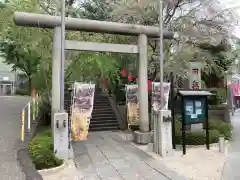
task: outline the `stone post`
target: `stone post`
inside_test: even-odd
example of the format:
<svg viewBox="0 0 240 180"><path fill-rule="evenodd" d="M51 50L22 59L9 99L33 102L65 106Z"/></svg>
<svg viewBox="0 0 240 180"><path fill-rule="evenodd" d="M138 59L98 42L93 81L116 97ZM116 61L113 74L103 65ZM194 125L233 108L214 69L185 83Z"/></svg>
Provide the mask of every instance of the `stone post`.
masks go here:
<svg viewBox="0 0 240 180"><path fill-rule="evenodd" d="M142 132L149 132L149 126L148 107L148 83L147 85L148 77L148 60L147 49L148 51L147 44L147 36L143 34L141 34L138 39L139 53L139 68L138 72L139 82L138 80L139 86L139 110L140 130Z"/></svg>
<svg viewBox="0 0 240 180"><path fill-rule="evenodd" d="M139 117L140 131L135 131L133 134L133 139L136 143L143 144L148 144L149 140L149 125L148 106L148 83L147 85L148 78L148 74L147 70L148 66L147 64L148 62L147 49L148 51L147 44L147 36L144 34L140 34L138 38L139 58L139 64L138 83L139 88L138 86L139 110Z"/></svg>
<svg viewBox="0 0 240 180"><path fill-rule="evenodd" d="M52 128L53 126L53 114L59 111L60 109L60 71L61 53L61 27L59 26L54 29L53 41L53 45L52 50L53 48L52 57L52 84L51 103L52 123ZM53 131L53 128L52 129Z"/></svg>

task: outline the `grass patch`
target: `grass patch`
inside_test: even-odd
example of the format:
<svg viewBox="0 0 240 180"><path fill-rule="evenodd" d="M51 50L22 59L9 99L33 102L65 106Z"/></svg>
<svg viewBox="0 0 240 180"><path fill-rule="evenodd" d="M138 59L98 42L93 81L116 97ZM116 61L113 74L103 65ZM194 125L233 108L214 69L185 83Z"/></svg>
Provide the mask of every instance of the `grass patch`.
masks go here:
<svg viewBox="0 0 240 180"><path fill-rule="evenodd" d="M60 166L63 162L64 161L60 159L55 156L53 148L53 142L52 138L51 129L50 127L40 127L39 131L35 137L29 142L28 147L29 150L29 154L37 170L53 168L54 167Z"/></svg>

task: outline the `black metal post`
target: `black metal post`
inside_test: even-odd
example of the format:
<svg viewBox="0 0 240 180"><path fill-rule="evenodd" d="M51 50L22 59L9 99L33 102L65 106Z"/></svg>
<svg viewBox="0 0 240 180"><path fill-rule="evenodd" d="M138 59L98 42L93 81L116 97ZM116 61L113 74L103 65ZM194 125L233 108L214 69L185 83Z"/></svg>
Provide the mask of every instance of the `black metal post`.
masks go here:
<svg viewBox="0 0 240 180"><path fill-rule="evenodd" d="M183 155L186 155L186 143L185 140L186 142L185 138L185 134L186 136L185 131L185 114L184 109L185 111L184 106L184 99L182 95L181 98L181 105L182 109L181 107L182 111L182 147Z"/></svg>
<svg viewBox="0 0 240 180"><path fill-rule="evenodd" d="M172 125L172 148L175 149L176 149L175 136L175 107L174 105L175 101L174 103L175 99L174 84L174 79L173 72L171 72L170 75L170 91L171 89L170 96L171 94L170 99L171 97L170 101L171 107Z"/></svg>
<svg viewBox="0 0 240 180"><path fill-rule="evenodd" d="M66 108L68 112L68 129L69 127L68 132L68 137L69 139L68 148L71 149L71 129L72 131L71 123L72 125L71 118L71 111L72 101L71 103L73 95L73 90L72 88L68 88L68 92L70 97L69 96L68 102L69 100L68 104L69 102L69 106L70 107ZM66 102L66 99L65 100Z"/></svg>
<svg viewBox="0 0 240 180"><path fill-rule="evenodd" d="M209 125L208 112L208 108L209 110L208 105L208 99L206 95L205 100L205 107L206 113L205 111L206 117L206 147L209 151L210 147L210 143L209 140L210 142L209 137Z"/></svg>

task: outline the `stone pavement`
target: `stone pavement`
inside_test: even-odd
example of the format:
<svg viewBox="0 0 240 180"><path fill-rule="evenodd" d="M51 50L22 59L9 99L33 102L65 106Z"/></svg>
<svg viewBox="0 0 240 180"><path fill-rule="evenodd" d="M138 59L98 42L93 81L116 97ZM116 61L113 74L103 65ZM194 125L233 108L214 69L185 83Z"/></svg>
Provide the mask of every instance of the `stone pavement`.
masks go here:
<svg viewBox="0 0 240 180"><path fill-rule="evenodd" d="M64 164L63 167L59 167L55 168L56 169L38 171L41 175L43 179L44 180L80 180L78 176L76 168L74 163L72 159L71 159L67 161L69 162L65 162L65 166Z"/></svg>
<svg viewBox="0 0 240 180"><path fill-rule="evenodd" d="M205 146L187 146L187 153L186 155L182 155L182 150L178 149L174 151L172 156L170 156L162 158L156 154L152 152L147 152L151 155L156 159L164 163L166 166L174 171L178 172L180 175L184 175L189 180L220 180L221 178L221 174L225 160L225 154L219 152L218 144L213 144L210 146L210 150L207 150Z"/></svg>
<svg viewBox="0 0 240 180"><path fill-rule="evenodd" d="M21 170L21 169L18 164L16 155L17 147L16 148L17 143L20 138L20 129L21 111L22 109L29 100L29 97L24 97L20 96L14 97L0 96L0 119L1 123L0 128L0 177L1 180L24 180L25 176Z"/></svg>
<svg viewBox="0 0 240 180"><path fill-rule="evenodd" d="M152 158L152 157L135 146L128 141L124 140L120 137L118 132L94 132L90 133L87 141L77 142L73 142L74 159L76 166L79 179L88 180L111 180L166 180L179 180L185 179L169 169L159 161Z"/></svg>
<svg viewBox="0 0 240 180"><path fill-rule="evenodd" d="M240 178L240 169L239 171L240 163L240 110L237 110L234 115L235 116L231 116L231 120L234 128L233 131L233 141L232 141L228 150L228 153L227 158L225 162L224 168L222 174L222 180L239 180Z"/></svg>

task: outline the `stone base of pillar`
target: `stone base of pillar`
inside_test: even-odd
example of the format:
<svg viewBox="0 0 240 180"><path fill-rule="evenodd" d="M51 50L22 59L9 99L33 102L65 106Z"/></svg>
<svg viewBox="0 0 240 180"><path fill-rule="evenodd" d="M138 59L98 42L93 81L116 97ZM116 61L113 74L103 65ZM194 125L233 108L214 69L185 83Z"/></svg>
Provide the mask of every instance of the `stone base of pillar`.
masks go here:
<svg viewBox="0 0 240 180"><path fill-rule="evenodd" d="M150 132L146 132L134 131L133 134L133 142L137 143L138 144L148 144L150 142L151 134Z"/></svg>
<svg viewBox="0 0 240 180"><path fill-rule="evenodd" d="M169 110L161 110L157 112L155 112L153 117L154 123L154 152L158 154L163 157L170 156L173 154L172 145L172 135L171 116L171 111Z"/></svg>

